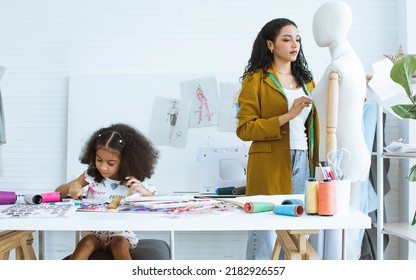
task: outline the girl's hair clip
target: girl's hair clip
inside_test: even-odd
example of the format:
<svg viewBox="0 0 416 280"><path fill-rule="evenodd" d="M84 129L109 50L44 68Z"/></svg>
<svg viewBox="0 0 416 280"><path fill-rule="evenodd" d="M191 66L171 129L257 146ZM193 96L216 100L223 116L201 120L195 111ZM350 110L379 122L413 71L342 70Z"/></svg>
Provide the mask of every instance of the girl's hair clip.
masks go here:
<svg viewBox="0 0 416 280"><path fill-rule="evenodd" d="M100 138L101 137L103 133L107 133L108 132L113 133L117 135L118 135L119 139L118 142L121 144L125 143L124 142L124 140L119 132L113 131L105 131L103 132L99 134L98 133L98 138Z"/></svg>

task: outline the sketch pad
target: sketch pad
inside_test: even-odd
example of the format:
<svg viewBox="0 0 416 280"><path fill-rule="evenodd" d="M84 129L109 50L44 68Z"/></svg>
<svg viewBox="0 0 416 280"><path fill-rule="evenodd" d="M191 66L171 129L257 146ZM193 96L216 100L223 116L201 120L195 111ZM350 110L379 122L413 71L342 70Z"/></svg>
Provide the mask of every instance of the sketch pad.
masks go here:
<svg viewBox="0 0 416 280"><path fill-rule="evenodd" d="M141 201L182 201L192 199L195 197L192 195L176 195L156 196L148 196L144 197L139 193L135 193L131 195L124 198L125 203L126 202Z"/></svg>
<svg viewBox="0 0 416 280"><path fill-rule="evenodd" d="M188 199L190 200L174 201L150 201L134 202L130 203L136 206L142 206L151 209L175 208L186 207L193 207L214 205L220 203L219 201L210 199Z"/></svg>

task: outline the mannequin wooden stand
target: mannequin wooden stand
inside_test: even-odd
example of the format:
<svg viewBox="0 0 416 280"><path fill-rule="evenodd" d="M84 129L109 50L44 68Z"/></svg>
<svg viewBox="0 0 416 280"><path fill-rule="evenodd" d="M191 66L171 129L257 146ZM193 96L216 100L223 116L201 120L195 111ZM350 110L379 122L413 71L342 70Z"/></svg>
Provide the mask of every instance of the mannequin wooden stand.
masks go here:
<svg viewBox="0 0 416 280"><path fill-rule="evenodd" d="M306 239L306 235L311 234L317 234L319 230L291 230L287 231L283 230L276 230L277 237L275 245L272 254L272 260L278 260L280 252L283 249L285 260L319 260L320 258L317 253Z"/></svg>
<svg viewBox="0 0 416 280"><path fill-rule="evenodd" d="M10 230L8 231L4 231L0 232L0 260L9 260L10 251L14 249L15 250L16 260L37 260L32 246L33 238L33 234L32 236L33 231L17 231Z"/></svg>
<svg viewBox="0 0 416 280"><path fill-rule="evenodd" d="M338 118L339 98L339 84L340 76L336 72L332 72L329 74L328 89L327 99L326 118L326 154L331 150L337 150L337 139L336 135Z"/></svg>

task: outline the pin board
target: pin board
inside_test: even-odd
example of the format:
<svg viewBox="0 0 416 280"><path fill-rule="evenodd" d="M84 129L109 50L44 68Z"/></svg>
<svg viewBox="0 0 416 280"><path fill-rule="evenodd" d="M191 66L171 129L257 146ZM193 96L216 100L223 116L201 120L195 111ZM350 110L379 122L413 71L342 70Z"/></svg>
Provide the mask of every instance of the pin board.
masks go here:
<svg viewBox="0 0 416 280"><path fill-rule="evenodd" d="M219 103L212 115L221 113L221 109L233 105L223 101L221 88L239 87L239 74L223 73L182 73L174 74L106 73L101 74L69 75L68 104L67 159L67 180L73 180L85 171L86 167L79 162L79 158L83 145L92 133L98 129L115 123L122 122L133 126L150 138L151 128L159 129L152 124L155 120L155 103L166 101L172 108L177 100L181 104L191 104L180 108L188 111L190 116L198 123L198 118L207 116L206 112L196 112L195 108L199 109L198 104L192 105L183 92L191 84L197 80L216 82L219 96ZM199 128L195 123L184 128L182 123L181 133L166 130L167 142L176 140L178 134L182 139L182 143L178 146L166 144L155 144L159 152L159 159L153 176L149 179L149 183L157 186L159 193L186 192L198 192L198 164L197 159L199 147L210 146L232 147L244 145L248 146L249 142L244 142L237 137L234 130L222 129L224 121L219 124L211 125L201 119ZM159 128L164 125L168 128L176 111L171 108L165 112L156 108L156 112L166 116L166 124L162 124L164 118L160 118ZM228 117L228 128L230 122Z"/></svg>

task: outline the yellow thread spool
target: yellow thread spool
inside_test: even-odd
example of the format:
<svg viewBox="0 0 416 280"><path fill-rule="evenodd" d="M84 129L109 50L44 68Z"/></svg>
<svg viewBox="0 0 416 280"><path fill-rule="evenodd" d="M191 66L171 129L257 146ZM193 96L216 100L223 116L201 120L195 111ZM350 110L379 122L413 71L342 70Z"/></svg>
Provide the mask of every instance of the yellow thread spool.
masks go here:
<svg viewBox="0 0 416 280"><path fill-rule="evenodd" d="M318 192L318 183L316 179L314 178L310 178L305 182L306 184L306 188L305 186L306 192L306 213L309 215L314 215L318 214L319 193Z"/></svg>

